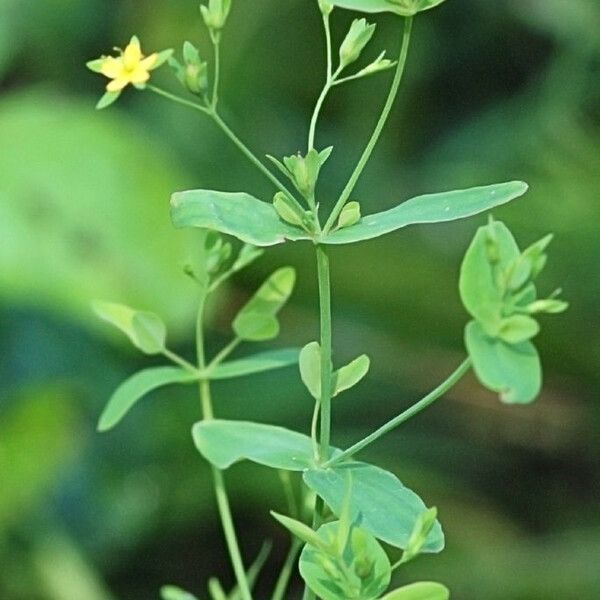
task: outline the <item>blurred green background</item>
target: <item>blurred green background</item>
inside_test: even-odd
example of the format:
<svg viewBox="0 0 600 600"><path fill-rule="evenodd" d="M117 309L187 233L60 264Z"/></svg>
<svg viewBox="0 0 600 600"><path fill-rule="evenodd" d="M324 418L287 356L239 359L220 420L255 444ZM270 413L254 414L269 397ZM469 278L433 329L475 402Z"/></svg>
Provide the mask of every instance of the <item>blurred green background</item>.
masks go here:
<svg viewBox="0 0 600 600"><path fill-rule="evenodd" d="M216 573L231 582L206 467L193 448L188 430L200 411L193 392L166 390L141 403L115 432L97 435L94 425L112 389L127 375L153 362L140 357L93 319L89 306L98 297L160 312L169 322L171 344L191 355L194 288L180 268L193 250L194 237L171 229L168 212L169 193L192 187L245 190L268 200L273 192L207 120L152 95L128 91L113 109L93 111L105 81L86 71L83 64L138 34L149 51L177 46L186 38L209 50L195 0L0 0L0 597L4 600L137 600L157 598L159 585L173 581L205 597L205 579ZM453 0L417 19L407 76L391 122L355 195L371 213L417 194L514 179L530 182L528 196L494 214L508 223L525 246L550 230L556 233L544 282L548 291L561 284L573 306L565 316L547 319L539 343L547 375L543 395L534 407L506 408L469 377L435 408L368 451L365 456L388 467L438 509L449 539L443 555L423 558L405 570L398 583L423 577L448 583L456 600L597 600L600 596L600 309L600 202L600 4L594 0ZM411 230L332 253L336 358L341 362L364 350L374 359L370 377L335 405L335 444L345 445L389 418L445 377L461 361L464 314L457 292L458 267L479 219ZM308 117L323 80L323 45L316 3L311 0L236 1L224 42L223 113L258 153L289 154L304 146ZM214 349L227 337L229 316L271 268L288 263L298 268L300 284L284 316L281 344L301 345L317 337L315 271L308 244L275 248L233 283L214 308L210 336ZM336 91L326 106L318 144L335 146L322 187L325 199L340 190L372 127L387 89L388 76L382 75ZM220 415L256 419L307 430L312 406L294 370L215 387ZM253 466L237 466L229 475L244 550L251 556L268 536L276 547L259 589L266 590L286 548L286 537L268 515L267 508L286 509L277 476ZM383 17L370 53L397 52L398 20ZM334 36L339 40L353 15L335 11ZM178 90L167 68L155 78Z"/></svg>

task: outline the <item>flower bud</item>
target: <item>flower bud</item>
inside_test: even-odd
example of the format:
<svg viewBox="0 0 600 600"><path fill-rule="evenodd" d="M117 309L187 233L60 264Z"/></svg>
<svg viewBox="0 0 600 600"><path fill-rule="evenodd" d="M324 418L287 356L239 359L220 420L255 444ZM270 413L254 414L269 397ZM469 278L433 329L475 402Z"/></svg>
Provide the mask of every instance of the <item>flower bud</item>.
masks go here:
<svg viewBox="0 0 600 600"><path fill-rule="evenodd" d="M333 10L334 6L333 5L330 1L326 0L318 0L319 8L321 12L324 16L326 16L330 15Z"/></svg>
<svg viewBox="0 0 600 600"><path fill-rule="evenodd" d="M225 25L231 9L231 0L209 0L208 6L202 5L199 7L204 21L208 29L213 32L219 32Z"/></svg>
<svg viewBox="0 0 600 600"><path fill-rule="evenodd" d="M367 23L366 19L355 19L352 24L349 31L340 48L340 66L345 67L356 61L372 37L374 33L376 25Z"/></svg>

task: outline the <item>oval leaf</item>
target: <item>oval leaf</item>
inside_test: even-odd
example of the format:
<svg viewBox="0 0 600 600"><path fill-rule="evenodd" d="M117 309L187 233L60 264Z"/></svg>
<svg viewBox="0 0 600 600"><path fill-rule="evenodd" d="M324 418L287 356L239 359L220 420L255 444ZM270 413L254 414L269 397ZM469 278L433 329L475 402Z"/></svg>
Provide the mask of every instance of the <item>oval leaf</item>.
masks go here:
<svg viewBox="0 0 600 600"><path fill-rule="evenodd" d="M504 271L509 265L519 257L520 253L518 246L511 232L502 222L494 221L489 224L478 229L466 253L461 266L459 288L462 302L469 313L475 318L485 324L491 329L499 325L504 299L504 291L499 287L495 273ZM494 269L490 261L490 258L494 258Z"/></svg>
<svg viewBox="0 0 600 600"><path fill-rule="evenodd" d="M305 240L310 238L305 232L282 221L272 205L245 193L232 193L207 190L193 190L173 194L171 201L171 218L176 228L195 227L208 229L231 235L246 243L258 246L268 246L282 243L288 240Z"/></svg>
<svg viewBox="0 0 600 600"><path fill-rule="evenodd" d="M378 467L363 462L353 462L337 465L327 469L312 469L304 472L304 482L323 499L338 517L342 512L349 471L352 477L352 487L351 508L353 521L376 537L394 546L406 549L418 517L428 509L421 499L412 491L404 486L393 474ZM423 552L440 552L444 546L444 537L440 523L436 521L422 549Z"/></svg>
<svg viewBox="0 0 600 600"><path fill-rule="evenodd" d="M177 367L165 366L146 369L135 374L123 382L114 392L100 418L98 426L98 430L102 432L109 430L118 424L135 404L145 395L156 389L167 385L189 383L197 380L198 376L184 369Z"/></svg>
<svg viewBox="0 0 600 600"><path fill-rule="evenodd" d="M382 597L381 600L447 600L451 597L449 590L441 584L433 582L419 582L395 590Z"/></svg>
<svg viewBox="0 0 600 600"><path fill-rule="evenodd" d="M302 471L314 465L312 441L308 436L277 426L241 421L212 420L199 422L193 426L193 439L198 450L210 463L220 469L225 469L242 460L249 460L273 468L295 471Z"/></svg>
<svg viewBox="0 0 600 600"><path fill-rule="evenodd" d="M298 362L300 350L296 348L287 348L285 349L273 350L260 353L248 357L219 364L210 374L209 378L214 380L235 378L259 373L290 366Z"/></svg>
<svg viewBox="0 0 600 600"><path fill-rule="evenodd" d="M341 368L333 374L333 396L336 396L342 392L354 386L362 380L366 375L370 367L370 358L366 355L361 355L348 364Z"/></svg>
<svg viewBox="0 0 600 600"><path fill-rule="evenodd" d="M320 400L321 396L321 352L319 342L311 342L301 349L299 360L299 366L301 378L310 393L316 400Z"/></svg>
<svg viewBox="0 0 600 600"><path fill-rule="evenodd" d="M233 330L242 340L261 341L276 337L279 331L279 325L275 317L289 298L293 290L296 278L294 269L290 267L284 267L274 272L261 286L254 295L239 312L233 322Z"/></svg>
<svg viewBox="0 0 600 600"><path fill-rule="evenodd" d="M466 325L465 334L465 343L473 364L476 375L482 384L491 390L499 393L502 401L509 404L526 404L532 402L540 392L542 380L542 374L539 356L534 345L528 341L515 344L509 344L497 338L493 338L487 335L479 322L472 321Z"/></svg>
<svg viewBox="0 0 600 600"><path fill-rule="evenodd" d="M508 202L523 195L529 189L526 183L517 181L488 186L420 196L407 201L400 205L387 211L363 217L356 225L330 233L322 242L326 244L344 244L353 243L378 237L412 224L447 222L472 216Z"/></svg>
<svg viewBox="0 0 600 600"><path fill-rule="evenodd" d="M322 600L346 600L350 598L359 598L363 600L375 600L390 586L391 570L389 559L381 546L374 537L362 528L352 527L349 541L341 554L328 552L308 543L304 548L299 559L299 569L302 577L310 589ZM325 548L335 546L335 542L339 535L339 522L333 522L320 527L316 533L323 541Z"/></svg>
<svg viewBox="0 0 600 600"><path fill-rule="evenodd" d="M102 302L94 302L93 308L98 317L118 328L127 335L133 344L143 352L147 354L159 354L165 349L166 335L166 327L162 320L155 313L135 310L121 304Z"/></svg>

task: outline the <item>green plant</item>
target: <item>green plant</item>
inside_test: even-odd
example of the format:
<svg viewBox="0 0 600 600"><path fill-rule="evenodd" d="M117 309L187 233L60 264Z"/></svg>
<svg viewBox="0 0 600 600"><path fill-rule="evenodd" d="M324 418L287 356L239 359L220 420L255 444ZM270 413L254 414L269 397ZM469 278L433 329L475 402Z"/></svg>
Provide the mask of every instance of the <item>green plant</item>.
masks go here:
<svg viewBox="0 0 600 600"><path fill-rule="evenodd" d="M541 384L540 360L531 339L540 331L535 314L563 312L568 306L554 294L539 300L534 280L544 267L550 235L521 252L507 226L492 219L477 232L463 262L460 278L461 299L473 319L464 329L468 356L445 381L420 401L344 451L331 445L331 403L336 396L359 383L369 371L370 359L364 354L344 366L333 367L329 246L362 242L410 225L452 221L482 213L524 195L528 185L518 181L416 197L380 214L363 216L360 203L349 200L386 124L404 73L415 14L438 5L444 0L319 0L327 47L326 80L309 123L306 153L268 159L285 179L280 179L235 134L219 113L220 43L232 3L228 0L212 0L200 9L214 48L213 73L196 48L186 41L181 63L170 50L144 57L135 36L120 56L93 60L88 67L112 79L98 107L103 108L114 102L129 83L189 107L210 118L276 188L272 204L243 193L196 190L173 194L171 205L173 225L201 230L199 257L186 271L198 284L200 295L196 333L197 356L195 365L175 354L166 346L166 327L157 315L103 302L96 305L98 316L120 328L143 353L164 355L176 365L147 369L131 377L115 392L100 420L101 431L114 427L142 396L161 385L198 384L204 418L193 426L193 440L199 452L211 465L219 511L237 583L236 589L227 595L216 578L208 584L212 599L252 599L252 585L264 563L264 552L247 571L240 553L222 471L245 459L280 471L289 501L289 515L272 514L293 535L289 553L271 598L282 600L298 554L300 572L306 583L305 598L339 599L440 600L450 597L447 589L439 583L420 582L387 592L393 572L422 553L441 552L445 539L436 513L391 473L355 458L359 452L438 400L472 368L481 382L507 403L530 403L538 395ZM232 361L228 356L242 343L273 340L280 330L277 315L294 289L294 269L280 268L270 277L232 320L233 340L208 361L204 347L204 319L207 302L222 283L262 255L259 248L294 241L311 242L316 253L320 307L320 338L299 349L272 350ZM333 148L317 149L316 134L321 109L329 93L339 85L395 68L391 89L367 146L326 219L317 190L320 173L332 154ZM216 419L213 410L210 381L243 376L298 363L301 378L315 402L310 436L267 424ZM401 23L401 44L396 62L379 55L373 62L347 75L375 34L375 26L357 18L340 46L336 67L329 21L335 6L365 12L389 12ZM151 71L167 60L181 84L196 100L185 99L148 83ZM192 594L171 586L161 590L164 600L193 600ZM304 496L299 502L290 483L290 472L302 473ZM401 559L392 565L380 542L402 550ZM232 235L244 244L236 255L221 235Z"/></svg>

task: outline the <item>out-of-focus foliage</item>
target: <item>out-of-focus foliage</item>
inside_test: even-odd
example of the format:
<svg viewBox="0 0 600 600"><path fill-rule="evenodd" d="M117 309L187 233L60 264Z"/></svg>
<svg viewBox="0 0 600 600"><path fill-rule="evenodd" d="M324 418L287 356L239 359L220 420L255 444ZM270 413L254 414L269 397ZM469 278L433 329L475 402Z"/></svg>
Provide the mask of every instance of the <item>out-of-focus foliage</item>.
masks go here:
<svg viewBox="0 0 600 600"><path fill-rule="evenodd" d="M7 600L93 600L156 598L161 584L172 580L206 598L203 580L228 568L218 539L206 469L194 449L189 429L198 412L193 392L157 391L113 432L99 436L93 428L115 384L147 363L99 338L88 303L95 297L158 312L179 332L180 350L187 353L195 288L180 270L194 246L168 222L168 197L173 190L204 187L246 192L268 200L272 191L207 121L161 100L129 89L117 106L98 114L93 108L103 85L83 64L138 34L149 48L176 47L187 38L209 59L196 1L152 2L145 0L0 0L0 555L0 596ZM405 85L391 125L355 195L366 215L422 193L520 178L532 186L524 200L496 211L526 245L548 231L556 232L546 278L563 282L572 310L546 327L537 342L546 368L546 385L537 406L508 411L468 380L418 424L407 426L364 456L383 463L439 507L448 545L442 554L410 563L400 585L423 578L445 581L460 600L547 600L554 597L596 600L600 587L599 440L600 262L600 5L592 0L541 0L494 2L466 0L445 3L417 18ZM383 239L333 251L336 364L348 363L357 344L373 359L369 376L335 408L337 447L353 441L433 386L460 360L465 315L456 288L460 259L481 219L429 229L416 227ZM304 147L308 115L322 83L324 61L318 10L312 0L235 2L223 46L223 101L229 121L259 154L289 155ZM335 148L323 171L324 193L335 196L360 152L387 90L385 74L332 94L318 133L321 145ZM281 315L283 343L300 346L315 338L314 271L306 248L288 245L274 250L229 288L229 297L214 308L213 337L228 335L225 326L261 279L281 264L294 264L299 274L292 307ZM246 417L307 431L312 404L293 370L215 386L217 412L224 418ZM254 531L266 531L283 550L285 541L266 509L286 510L279 482L246 464L228 472L244 547L252 556L261 544ZM381 48L396 53L398 18L375 16ZM336 10L333 34L340 41L354 15ZM156 74L163 85L178 88L167 72Z"/></svg>

